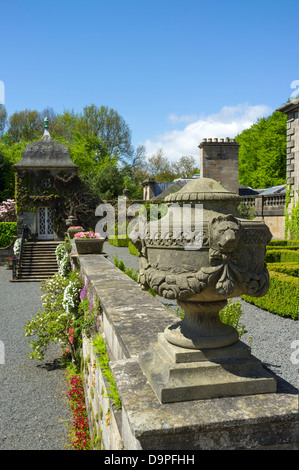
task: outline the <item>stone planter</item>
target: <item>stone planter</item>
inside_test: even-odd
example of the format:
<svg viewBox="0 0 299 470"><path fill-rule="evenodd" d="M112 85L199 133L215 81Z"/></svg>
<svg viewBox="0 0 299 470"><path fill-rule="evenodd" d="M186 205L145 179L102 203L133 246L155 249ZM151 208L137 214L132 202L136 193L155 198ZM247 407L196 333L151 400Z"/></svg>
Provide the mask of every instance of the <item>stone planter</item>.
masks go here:
<svg viewBox="0 0 299 470"><path fill-rule="evenodd" d="M105 239L103 238L95 239L97 238L91 239L86 238L84 239L75 239L75 240L76 247L78 254L100 254L102 251L103 246Z"/></svg>

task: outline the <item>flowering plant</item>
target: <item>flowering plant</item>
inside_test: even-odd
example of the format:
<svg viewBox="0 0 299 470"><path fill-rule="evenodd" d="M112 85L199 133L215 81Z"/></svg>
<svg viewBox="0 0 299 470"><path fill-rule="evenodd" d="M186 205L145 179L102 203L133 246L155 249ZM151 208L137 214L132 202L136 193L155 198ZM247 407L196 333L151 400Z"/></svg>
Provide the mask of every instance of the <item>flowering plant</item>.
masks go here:
<svg viewBox="0 0 299 470"><path fill-rule="evenodd" d="M72 433L74 436L73 443L72 443L75 450L91 450L90 433L88 419L84 395L84 390L81 378L79 374L75 374L70 377L70 384L71 386L68 392L71 407L73 411L73 428Z"/></svg>
<svg viewBox="0 0 299 470"><path fill-rule="evenodd" d="M85 232L79 232L75 233L74 238L77 239L97 239L101 238L100 234L92 231L87 231Z"/></svg>
<svg viewBox="0 0 299 470"><path fill-rule="evenodd" d="M68 231L75 230L83 230L83 227L81 226L70 226L68 229Z"/></svg>
<svg viewBox="0 0 299 470"><path fill-rule="evenodd" d="M10 266L8 267L12 266L12 259L10 258L9 257L5 263L5 266Z"/></svg>
<svg viewBox="0 0 299 470"><path fill-rule="evenodd" d="M3 222L12 222L16 221L15 199L7 199L7 201L3 201L1 206L0 204L0 221Z"/></svg>
<svg viewBox="0 0 299 470"><path fill-rule="evenodd" d="M18 256L20 252L21 242L21 238L18 238L15 242L13 247L13 251L16 257L17 256Z"/></svg>

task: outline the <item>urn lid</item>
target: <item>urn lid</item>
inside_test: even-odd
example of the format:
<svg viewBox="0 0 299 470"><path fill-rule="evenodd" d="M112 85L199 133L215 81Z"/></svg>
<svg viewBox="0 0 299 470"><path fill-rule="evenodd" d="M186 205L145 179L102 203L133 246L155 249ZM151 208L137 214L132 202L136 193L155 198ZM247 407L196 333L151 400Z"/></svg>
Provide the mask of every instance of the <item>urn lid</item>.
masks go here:
<svg viewBox="0 0 299 470"><path fill-rule="evenodd" d="M61 169L74 170L78 168L71 160L68 150L66 146L52 139L48 130L48 122L45 118L45 128L43 136L39 141L29 143L24 150L20 161L13 166L17 169Z"/></svg>
<svg viewBox="0 0 299 470"><path fill-rule="evenodd" d="M233 192L226 190L220 183L213 179L209 178L200 177L190 181L182 188L178 191L174 193L170 194L165 198L165 202L188 202L199 203L207 201L209 202L230 201L239 204L241 200L240 196Z"/></svg>

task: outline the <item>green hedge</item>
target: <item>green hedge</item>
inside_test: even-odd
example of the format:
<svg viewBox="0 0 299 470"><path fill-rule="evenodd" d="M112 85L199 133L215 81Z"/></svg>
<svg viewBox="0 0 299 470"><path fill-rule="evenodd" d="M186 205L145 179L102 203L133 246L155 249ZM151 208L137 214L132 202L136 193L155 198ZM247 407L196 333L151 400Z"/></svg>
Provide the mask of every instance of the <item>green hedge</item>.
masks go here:
<svg viewBox="0 0 299 470"><path fill-rule="evenodd" d="M286 274L290 276L299 277L299 263L297 262L292 262L290 263L268 263L267 266L268 270L271 271L280 272Z"/></svg>
<svg viewBox="0 0 299 470"><path fill-rule="evenodd" d="M128 249L130 254L137 256L139 256L139 254L138 250L129 239Z"/></svg>
<svg viewBox="0 0 299 470"><path fill-rule="evenodd" d="M294 245L298 245L299 247L299 240L278 240L272 239L274 240L271 240L268 246L278 246L276 247L283 246L289 246L287 247Z"/></svg>
<svg viewBox="0 0 299 470"><path fill-rule="evenodd" d="M298 262L299 264L299 250L277 249L272 249L267 251L265 257L265 263L294 262Z"/></svg>
<svg viewBox="0 0 299 470"><path fill-rule="evenodd" d="M119 239L116 237L114 238L109 238L109 243L114 246L119 247L127 247L129 242L129 240L128 238L124 239Z"/></svg>
<svg viewBox="0 0 299 470"><path fill-rule="evenodd" d="M13 239L13 237L17 236L17 223L15 222L0 222L0 246L1 248L6 247L10 245Z"/></svg>
<svg viewBox="0 0 299 470"><path fill-rule="evenodd" d="M267 251L270 251L280 249L285 249L289 250L294 251L298 250L299 252L299 244L295 244L297 245L289 245L280 247L275 245L271 246L268 245L267 247Z"/></svg>
<svg viewBox="0 0 299 470"><path fill-rule="evenodd" d="M268 293L263 297L257 298L246 296L241 296L244 300L272 313L274 313L284 317L290 317L297 320L298 319L299 301L299 278L275 271L269 271L270 275L270 285Z"/></svg>

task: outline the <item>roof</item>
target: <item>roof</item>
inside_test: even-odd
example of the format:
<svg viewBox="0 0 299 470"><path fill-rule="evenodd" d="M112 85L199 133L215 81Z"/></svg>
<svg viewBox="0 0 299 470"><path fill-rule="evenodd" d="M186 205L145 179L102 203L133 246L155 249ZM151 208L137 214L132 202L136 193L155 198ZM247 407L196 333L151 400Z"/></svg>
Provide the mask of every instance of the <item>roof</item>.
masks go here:
<svg viewBox="0 0 299 470"><path fill-rule="evenodd" d="M299 98L297 98L287 103L281 107L275 110L278 111L279 111L285 114L287 114L291 112L296 109L298 109L299 105Z"/></svg>
<svg viewBox="0 0 299 470"><path fill-rule="evenodd" d="M66 146L52 139L47 129L46 129L43 136L39 141L30 143L25 147L20 161L13 166L17 169L62 169L73 170L79 168L71 160L68 150Z"/></svg>

